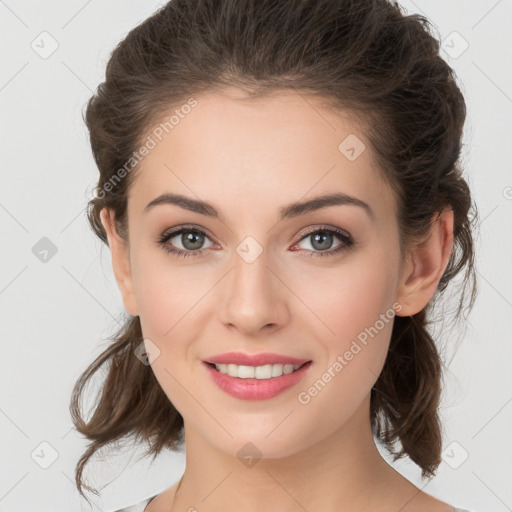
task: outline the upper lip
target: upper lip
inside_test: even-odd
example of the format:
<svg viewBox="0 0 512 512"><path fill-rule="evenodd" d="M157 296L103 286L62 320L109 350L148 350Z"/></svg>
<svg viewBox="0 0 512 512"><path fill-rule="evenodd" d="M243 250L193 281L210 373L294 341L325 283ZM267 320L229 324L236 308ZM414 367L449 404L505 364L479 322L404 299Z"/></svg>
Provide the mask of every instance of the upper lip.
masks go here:
<svg viewBox="0 0 512 512"><path fill-rule="evenodd" d="M225 364L232 364L252 366L261 366L269 364L286 364L301 365L311 360L272 353L248 354L240 352L230 352L209 357L203 360L208 363Z"/></svg>

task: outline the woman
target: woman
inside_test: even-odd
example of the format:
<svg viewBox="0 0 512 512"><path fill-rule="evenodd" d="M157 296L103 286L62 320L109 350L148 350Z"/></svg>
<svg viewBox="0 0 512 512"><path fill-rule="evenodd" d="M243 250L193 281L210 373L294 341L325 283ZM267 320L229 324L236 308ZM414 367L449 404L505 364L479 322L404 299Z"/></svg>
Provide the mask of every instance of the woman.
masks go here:
<svg viewBox="0 0 512 512"><path fill-rule="evenodd" d="M86 120L100 176L88 213L92 229L111 250L113 269L129 318L108 347L76 382L71 405L75 427L92 442L77 466L76 481L82 495L84 465L100 448L130 436L148 445L147 454L186 446L186 469L181 480L163 492L123 510L167 511L296 510L439 512L459 510L417 488L382 459L377 442L397 458L407 456L421 468L423 478L432 478L441 461L442 440L438 409L441 387L441 359L427 326L434 303L454 277L465 270L458 314L462 311L469 286L471 308L476 294L472 228L477 212L458 161L466 106L451 69L439 55L439 45L423 16L405 16L397 5L384 0L221 0L172 0L128 34L111 55L104 81L87 105ZM89 420L84 420L78 403L87 382L104 364L107 370L102 393Z"/></svg>

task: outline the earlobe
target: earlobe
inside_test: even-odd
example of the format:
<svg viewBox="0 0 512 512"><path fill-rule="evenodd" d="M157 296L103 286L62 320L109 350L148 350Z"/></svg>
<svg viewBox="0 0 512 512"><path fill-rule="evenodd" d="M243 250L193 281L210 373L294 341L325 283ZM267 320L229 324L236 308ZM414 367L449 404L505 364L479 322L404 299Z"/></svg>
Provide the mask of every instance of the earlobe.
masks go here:
<svg viewBox="0 0 512 512"><path fill-rule="evenodd" d="M126 244L119 235L116 228L113 214L109 208L106 207L101 210L100 215L101 221L107 235L108 243L111 253L112 265L115 278L122 296L123 303L126 311L133 316L138 316L138 311L134 289L128 248Z"/></svg>
<svg viewBox="0 0 512 512"><path fill-rule="evenodd" d="M454 245L453 234L453 209L445 209L433 217L428 238L410 251L409 260L404 270L398 292L397 301L403 306L397 315L402 316L414 315L423 309L428 303L434 294L448 263Z"/></svg>

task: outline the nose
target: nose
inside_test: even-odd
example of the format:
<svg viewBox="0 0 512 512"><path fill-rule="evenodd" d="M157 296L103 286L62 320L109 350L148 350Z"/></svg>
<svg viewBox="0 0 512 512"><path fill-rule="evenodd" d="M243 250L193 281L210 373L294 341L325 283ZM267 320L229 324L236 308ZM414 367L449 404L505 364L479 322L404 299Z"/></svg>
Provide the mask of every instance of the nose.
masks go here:
<svg viewBox="0 0 512 512"><path fill-rule="evenodd" d="M248 336L258 335L263 329L267 331L280 329L286 324L289 318L289 310L288 303L290 292L276 271L270 268L266 253L262 252L253 262L248 262L237 254L234 258L233 267L226 278L221 293L219 316L222 322L231 329L236 329L242 334Z"/></svg>

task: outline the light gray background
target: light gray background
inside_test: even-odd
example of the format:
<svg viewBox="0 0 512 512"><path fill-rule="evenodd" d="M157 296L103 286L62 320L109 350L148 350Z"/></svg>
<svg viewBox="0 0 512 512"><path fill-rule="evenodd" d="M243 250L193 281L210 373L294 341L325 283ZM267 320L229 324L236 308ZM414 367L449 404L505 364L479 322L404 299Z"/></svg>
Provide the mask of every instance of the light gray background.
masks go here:
<svg viewBox="0 0 512 512"><path fill-rule="evenodd" d="M2 239L0 286L0 318L2 329L0 423L0 511L69 511L89 510L79 499L74 482L74 465L87 444L72 427L68 411L71 388L77 377L102 349L124 311L111 268L109 249L102 249L86 223L84 209L97 176L81 115L83 106L103 78L105 65L115 44L163 3L154 1L66 1L28 2L0 0L0 35L3 52L0 74L1 150L0 226ZM442 413L445 424L445 453L438 475L424 490L454 505L480 512L503 512L512 509L512 373L510 369L512 346L508 323L512 313L512 182L510 147L512 102L511 37L512 1L403 0L409 13L423 13L434 23L452 55L443 55L455 69L468 104L464 159L467 175L482 216L481 237L477 242L480 294L457 351L454 347L456 334L445 335L448 357ZM183 474L184 454L165 453L151 468L148 461L134 462L141 450L128 450L87 472L98 486L113 482L104 488L101 499L92 496L95 510L108 511L139 501L170 486ZM32 250L46 236L58 250L43 263ZM422 488L418 467L402 460L393 466ZM39 45L39 52L51 49L51 37L59 44L55 52L44 59L30 45ZM464 40L470 45L462 54Z"/></svg>

